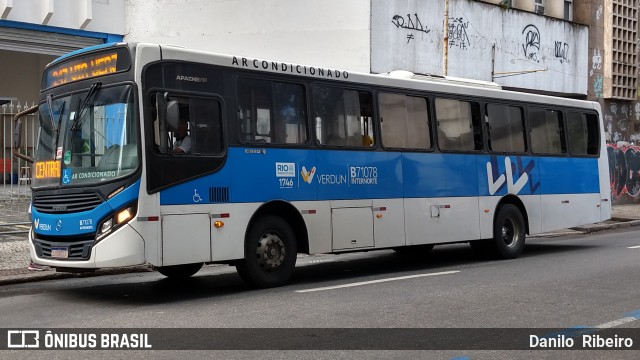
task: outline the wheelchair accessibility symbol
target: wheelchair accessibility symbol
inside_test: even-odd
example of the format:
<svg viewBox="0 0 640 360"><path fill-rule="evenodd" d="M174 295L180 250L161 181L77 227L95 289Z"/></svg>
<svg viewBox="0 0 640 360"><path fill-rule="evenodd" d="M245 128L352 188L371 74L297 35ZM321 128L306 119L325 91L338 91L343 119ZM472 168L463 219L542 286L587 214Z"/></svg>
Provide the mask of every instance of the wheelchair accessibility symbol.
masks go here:
<svg viewBox="0 0 640 360"><path fill-rule="evenodd" d="M62 182L64 184L68 184L71 182L72 176L72 169L63 169L63 173Z"/></svg>
<svg viewBox="0 0 640 360"><path fill-rule="evenodd" d="M199 194L197 193L197 189L194 189L193 201L196 203L198 203L202 201L203 200Z"/></svg>

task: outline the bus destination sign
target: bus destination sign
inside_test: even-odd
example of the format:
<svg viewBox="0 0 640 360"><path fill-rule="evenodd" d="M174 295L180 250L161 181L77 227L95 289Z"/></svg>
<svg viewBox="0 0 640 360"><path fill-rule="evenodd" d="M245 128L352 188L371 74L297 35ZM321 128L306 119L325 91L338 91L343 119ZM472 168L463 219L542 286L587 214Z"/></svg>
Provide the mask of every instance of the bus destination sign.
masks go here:
<svg viewBox="0 0 640 360"><path fill-rule="evenodd" d="M35 162L35 178L38 179L56 178L60 178L61 170L61 165L59 160L53 160L49 161Z"/></svg>
<svg viewBox="0 0 640 360"><path fill-rule="evenodd" d="M88 79L127 70L130 62L126 48L116 48L108 51L104 51L96 53L90 53L71 58L67 61L64 61L45 70L43 88L49 88L85 79Z"/></svg>

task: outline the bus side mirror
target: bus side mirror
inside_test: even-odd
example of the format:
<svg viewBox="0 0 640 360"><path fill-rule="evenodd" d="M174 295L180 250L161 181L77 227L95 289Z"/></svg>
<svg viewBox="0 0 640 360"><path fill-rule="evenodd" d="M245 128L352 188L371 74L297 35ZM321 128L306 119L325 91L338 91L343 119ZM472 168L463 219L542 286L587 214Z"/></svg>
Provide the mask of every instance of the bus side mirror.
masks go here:
<svg viewBox="0 0 640 360"><path fill-rule="evenodd" d="M168 101L166 111L166 120L169 131L176 131L178 127L179 123L179 106L178 101Z"/></svg>
<svg viewBox="0 0 640 360"><path fill-rule="evenodd" d="M167 93L161 93L159 92L155 94L155 97L159 135L159 149L160 153L167 153L168 147L168 139L166 129L166 112L167 108L166 99Z"/></svg>

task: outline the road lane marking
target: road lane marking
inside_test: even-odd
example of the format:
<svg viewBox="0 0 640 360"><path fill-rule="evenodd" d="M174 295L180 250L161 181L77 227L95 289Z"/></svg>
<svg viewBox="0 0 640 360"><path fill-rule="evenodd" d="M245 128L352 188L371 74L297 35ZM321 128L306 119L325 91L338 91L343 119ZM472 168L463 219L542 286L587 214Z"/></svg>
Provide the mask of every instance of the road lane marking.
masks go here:
<svg viewBox="0 0 640 360"><path fill-rule="evenodd" d="M627 248L629 249L639 249L640 247L640 245L636 246L633 246Z"/></svg>
<svg viewBox="0 0 640 360"><path fill-rule="evenodd" d="M312 292L345 288L361 286L386 282L402 280L424 277L441 275L445 275L457 273L461 271L444 271L446 272L429 273L390 278L368 281L352 283L340 285L324 287L307 289L303 290L297 290L294 292L301 293Z"/></svg>
<svg viewBox="0 0 640 360"><path fill-rule="evenodd" d="M639 320L635 317L627 317L623 318L612 321L598 325L594 326L594 328L601 329L606 329L615 327L634 321Z"/></svg>

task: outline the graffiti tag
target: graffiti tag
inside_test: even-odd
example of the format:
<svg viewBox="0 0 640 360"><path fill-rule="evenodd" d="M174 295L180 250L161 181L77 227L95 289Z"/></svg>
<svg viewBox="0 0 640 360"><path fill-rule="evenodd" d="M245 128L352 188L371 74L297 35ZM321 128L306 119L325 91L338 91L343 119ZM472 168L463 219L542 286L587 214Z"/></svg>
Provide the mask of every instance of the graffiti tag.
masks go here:
<svg viewBox="0 0 640 360"><path fill-rule="evenodd" d="M430 29L422 24L416 12L412 18L411 14L407 14L407 20L402 16L398 15L394 15L391 22L398 28L400 28L428 33L430 32Z"/></svg>
<svg viewBox="0 0 640 360"><path fill-rule="evenodd" d="M595 78L593 86L594 93L596 98L602 98L603 96L603 77L604 76L600 75Z"/></svg>
<svg viewBox="0 0 640 360"><path fill-rule="evenodd" d="M464 22L463 18L449 18L449 35L449 47L457 47L461 49L466 50L470 45L470 41L466 30L469 26L469 22Z"/></svg>
<svg viewBox="0 0 640 360"><path fill-rule="evenodd" d="M537 61L537 53L540 49L540 33L538 29L535 25L529 24L523 29L522 34L526 34L525 37L525 44L523 45L523 49L525 57L533 61Z"/></svg>
<svg viewBox="0 0 640 360"><path fill-rule="evenodd" d="M555 57L560 59L560 63L569 63L569 60L567 59L567 55L569 47L570 46L566 43L560 41L556 41L555 44Z"/></svg>

